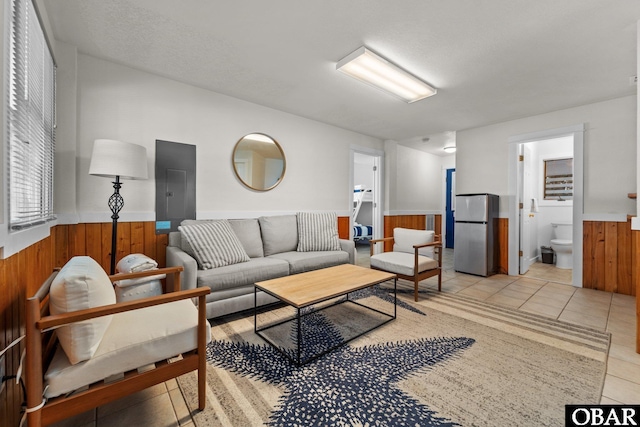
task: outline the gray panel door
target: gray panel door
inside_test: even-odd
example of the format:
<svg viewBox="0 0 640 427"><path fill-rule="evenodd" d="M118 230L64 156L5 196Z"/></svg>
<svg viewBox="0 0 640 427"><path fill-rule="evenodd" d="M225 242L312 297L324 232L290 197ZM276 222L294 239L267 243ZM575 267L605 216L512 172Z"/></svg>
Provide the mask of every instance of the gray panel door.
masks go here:
<svg viewBox="0 0 640 427"><path fill-rule="evenodd" d="M176 231L181 221L185 219L195 219L196 209L196 146L166 141L156 140L156 163L155 167L156 185L156 234L163 234L172 231Z"/></svg>

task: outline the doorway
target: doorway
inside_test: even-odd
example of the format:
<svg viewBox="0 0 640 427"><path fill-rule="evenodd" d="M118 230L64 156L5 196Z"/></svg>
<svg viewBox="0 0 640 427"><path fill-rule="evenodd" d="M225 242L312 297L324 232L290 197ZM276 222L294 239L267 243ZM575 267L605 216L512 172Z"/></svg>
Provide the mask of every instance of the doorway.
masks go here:
<svg viewBox="0 0 640 427"><path fill-rule="evenodd" d="M446 169L445 212L445 248L454 248L455 218L455 168Z"/></svg>
<svg viewBox="0 0 640 427"><path fill-rule="evenodd" d="M571 274L568 280L571 284L578 287L582 287L582 225L583 203L583 146L584 124L570 127L514 136L509 138L509 275L524 274L542 258L540 251L541 246L548 246L553 232L551 223L571 223L572 245L573 253ZM554 158L566 158L572 156L573 171L571 201L566 197L550 197L545 191L548 180L545 174L543 160ZM559 146L565 147L561 153Z"/></svg>
<svg viewBox="0 0 640 427"><path fill-rule="evenodd" d="M176 231L182 220L187 219L195 219L196 211L196 146L192 145L159 140L156 140L156 161L155 166L156 188L156 234L166 234L172 231Z"/></svg>
<svg viewBox="0 0 640 427"><path fill-rule="evenodd" d="M570 135L557 138L520 143L519 172L521 185L519 189L520 211L520 275L567 284L572 284L572 265L567 264L567 250L569 250L569 259L574 255L570 236L561 237L562 230L570 230L573 216L573 139ZM552 242L559 238L568 239L566 244L561 247L556 246L552 249ZM553 249L562 251L562 259L556 254L554 263Z"/></svg>
<svg viewBox="0 0 640 427"><path fill-rule="evenodd" d="M350 179L349 185L350 239L368 248L369 240L383 237L383 193L382 188L383 178L384 152L360 147L352 147L350 151Z"/></svg>

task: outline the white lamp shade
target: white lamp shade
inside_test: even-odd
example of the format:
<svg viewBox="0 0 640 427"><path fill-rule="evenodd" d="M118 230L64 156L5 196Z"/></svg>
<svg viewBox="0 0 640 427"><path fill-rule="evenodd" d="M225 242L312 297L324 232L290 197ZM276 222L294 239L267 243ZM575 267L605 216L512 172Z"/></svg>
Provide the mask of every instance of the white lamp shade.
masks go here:
<svg viewBox="0 0 640 427"><path fill-rule="evenodd" d="M123 179L147 179L148 177L146 148L140 145L115 140L101 139L96 139L94 144L89 171L89 174L104 177L113 177L118 176Z"/></svg>

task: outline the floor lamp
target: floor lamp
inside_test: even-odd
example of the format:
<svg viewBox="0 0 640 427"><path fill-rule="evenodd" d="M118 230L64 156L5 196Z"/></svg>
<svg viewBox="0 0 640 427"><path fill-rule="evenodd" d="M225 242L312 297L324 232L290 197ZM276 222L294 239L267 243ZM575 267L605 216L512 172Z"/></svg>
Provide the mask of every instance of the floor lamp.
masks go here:
<svg viewBox="0 0 640 427"><path fill-rule="evenodd" d="M115 178L113 184L114 192L108 200L108 205L112 213L112 234L111 255L110 274L115 274L115 266L117 247L117 223L120 211L124 205L124 201L119 191L121 187L120 179L148 179L146 148L136 144L114 140L98 139L94 143L89 170L90 175Z"/></svg>

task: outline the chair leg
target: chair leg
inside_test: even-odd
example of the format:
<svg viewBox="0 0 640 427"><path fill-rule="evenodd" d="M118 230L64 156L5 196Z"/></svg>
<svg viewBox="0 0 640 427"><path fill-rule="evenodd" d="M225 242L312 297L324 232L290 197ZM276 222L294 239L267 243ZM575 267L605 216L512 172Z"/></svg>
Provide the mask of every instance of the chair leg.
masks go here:
<svg viewBox="0 0 640 427"><path fill-rule="evenodd" d="M417 277L415 277L414 280L414 298L415 302L418 302L418 289L419 281Z"/></svg>
<svg viewBox="0 0 640 427"><path fill-rule="evenodd" d="M197 356L201 359L205 359L205 367L203 367L201 361L199 361L199 368L197 372L198 378L198 408L201 412L205 409L206 405L206 360L204 355Z"/></svg>
<svg viewBox="0 0 640 427"><path fill-rule="evenodd" d="M442 271L440 271L438 275L438 291L441 291L442 277Z"/></svg>

